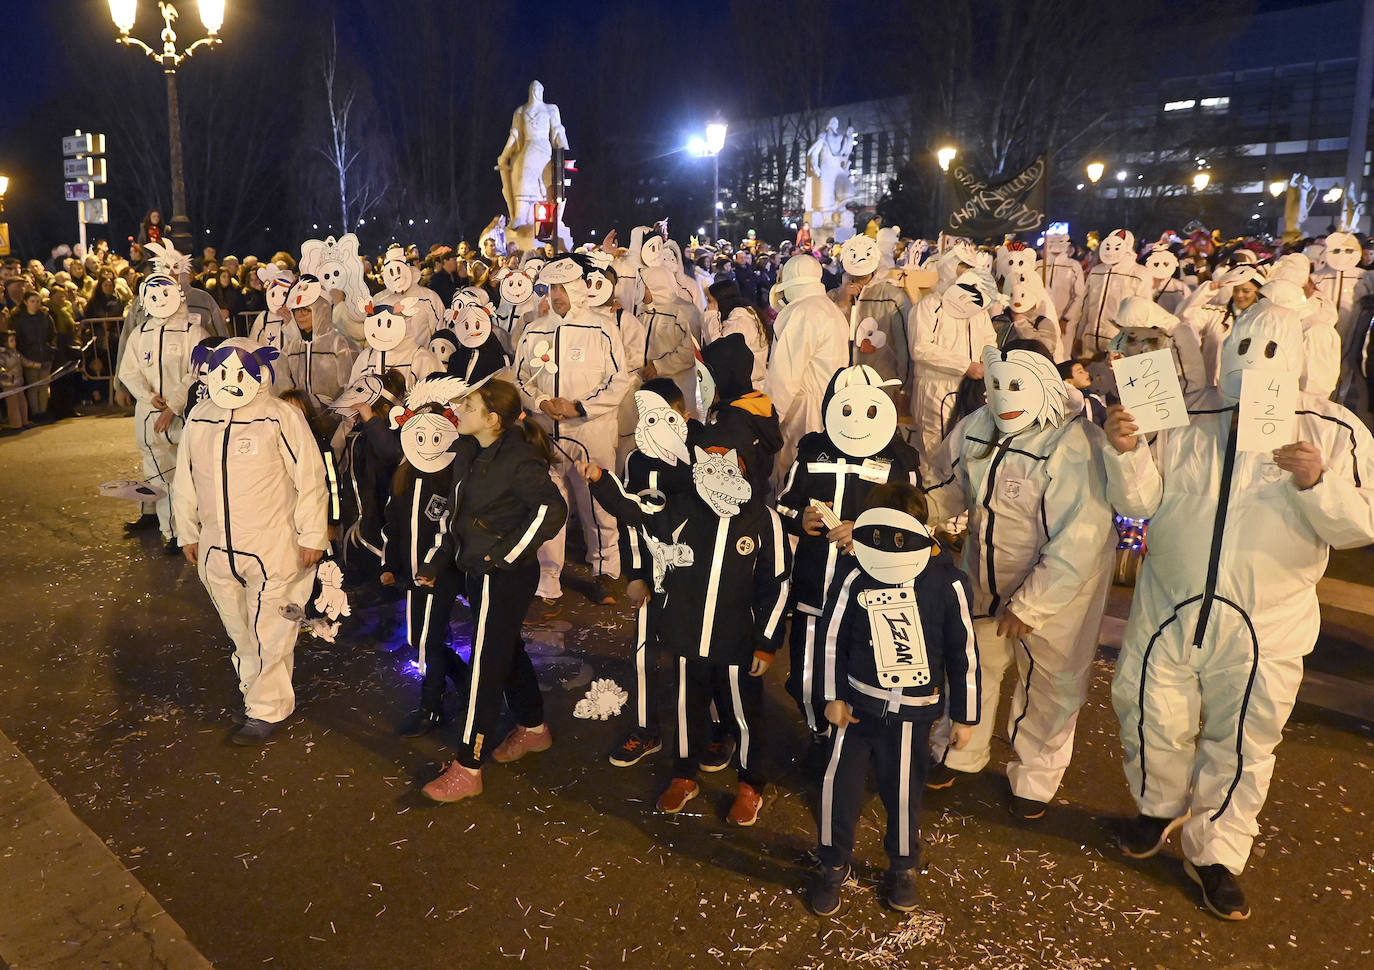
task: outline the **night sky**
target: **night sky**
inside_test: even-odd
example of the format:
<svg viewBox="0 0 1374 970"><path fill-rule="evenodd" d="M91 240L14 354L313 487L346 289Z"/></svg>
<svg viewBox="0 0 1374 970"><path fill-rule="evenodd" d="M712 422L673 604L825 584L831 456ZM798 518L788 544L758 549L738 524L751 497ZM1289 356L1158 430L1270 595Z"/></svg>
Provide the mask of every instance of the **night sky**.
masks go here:
<svg viewBox="0 0 1374 970"><path fill-rule="evenodd" d="M337 18L341 56L370 77L376 114L402 98L417 118L434 106L453 105L469 134L455 139L454 155L472 156L466 188L455 189L467 212L435 214L435 223L472 237L501 208L499 182L491 168L514 109L524 101L529 79L543 80L547 98L561 107L575 156L587 156L603 169L652 163L656 145L673 144L717 113L729 118L760 111L790 109L788 75L796 75L797 102L808 79L781 54L794 2L634 3L624 1L457 4L433 0L228 0L221 47L201 51L181 69L183 118L212 102L207 122L221 135L220 158L239 147L251 164L251 204L232 214L236 245L260 249L299 244L256 232L271 223L298 228L311 212L294 180L308 156L286 150L292 133L311 109L301 93L311 88L315 52ZM0 172L12 179L5 206L15 252L46 255L53 243L75 239L76 205L62 200L60 137L78 128L110 133L109 169L112 224L104 235L118 241L135 232L143 211L156 202L170 215L170 190L152 174L166 165L164 84L158 67L142 53L118 45L105 0L18 0L6 5L4 100L0 113ZM894 73L914 70L881 29L888 18L937 16L941 5L917 0L904 4L851 0L821 5L833 43L824 95L833 104L888 93ZM221 202L210 187L192 184L193 123L184 120L191 216ZM153 0L140 0L135 35L156 46L160 20ZM178 25L183 44L204 34L194 0L182 0ZM766 97L742 81L761 67L782 77ZM1168 2L1160 6L1162 18L1184 25L1197 4ZM615 181L583 181L583 205L617 190ZM419 50L438 30L448 59ZM1250 5L1262 10L1302 4L1264 1ZM750 35L750 23L765 26L763 42ZM141 139L128 118L147 118ZM148 172L141 181L130 174L135 167Z"/></svg>

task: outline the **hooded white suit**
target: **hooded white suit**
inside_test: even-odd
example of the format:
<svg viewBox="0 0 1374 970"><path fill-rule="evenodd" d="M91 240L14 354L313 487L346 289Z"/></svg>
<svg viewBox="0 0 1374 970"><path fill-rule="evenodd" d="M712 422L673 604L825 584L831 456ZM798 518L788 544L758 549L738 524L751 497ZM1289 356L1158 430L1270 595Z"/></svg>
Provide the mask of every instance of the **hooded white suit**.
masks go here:
<svg viewBox="0 0 1374 970"><path fill-rule="evenodd" d="M1374 439L1347 409L1310 395L1299 395L1296 437L1321 451L1324 470L1315 486L1301 491L1267 452L1237 452L1231 424L1236 401L1213 389L1185 427L1161 431L1149 447L1142 441L1126 455L1105 449L1109 496L1120 514L1150 519L1148 546L1114 679L1113 700L1121 725L1127 780L1141 813L1166 819L1192 813L1182 830L1183 855L1195 865L1221 864L1239 874L1248 858L1274 766L1273 752L1294 704L1306 656L1321 628L1316 585L1326 569L1329 547L1352 548L1374 542ZM1263 301L1240 316L1226 342L1223 370L1279 368L1296 377L1302 352L1300 325L1294 312ZM1280 349L1272 359L1264 356L1271 340Z"/></svg>
<svg viewBox="0 0 1374 970"><path fill-rule="evenodd" d="M930 462L944 439L948 420L954 412L955 394L970 365L980 359L984 346L996 346L997 335L988 310L995 298L995 286L989 277L976 271L967 271L941 293L936 292L925 295L915 306L910 355L915 376L914 391L911 396L913 417L919 431L922 461Z"/></svg>
<svg viewBox="0 0 1374 970"><path fill-rule="evenodd" d="M1103 434L1083 413L1083 400L1076 390L1067 387L1063 418L1050 417L1010 436L998 431L992 403L963 419L947 439L936 461L941 483L928 490L929 522L937 524L967 510L970 524L960 564L972 580L974 628L979 644L983 715L966 747L944 753L945 765L958 771L977 772L987 765L1002 677L1014 658L1020 675L1007 723L1014 756L1006 771L1014 795L1047 803L1056 792L1071 756L1078 711L1084 699L1110 579L1116 539L1102 471ZM1016 644L996 635L997 615L1004 607L1034 630Z"/></svg>
<svg viewBox="0 0 1374 970"><path fill-rule="evenodd" d="M1271 272L1271 279L1261 287L1261 295L1279 306L1295 310L1302 321L1304 350L1300 390L1329 399L1339 384L1341 361L1341 339L1336 327L1337 317L1335 310L1318 292L1309 297L1305 295L1303 287L1308 278L1308 259L1300 254L1289 254L1278 261Z"/></svg>
<svg viewBox="0 0 1374 970"><path fill-rule="evenodd" d="M173 496L180 543L198 546L198 572L234 644L234 663L248 716L275 724L293 713L292 665L299 622L282 616L281 607L306 605L315 579L315 567L301 569L298 549L327 549L327 493L322 455L300 410L272 396L264 386L246 405L229 411L206 399L191 412L176 463L184 484Z"/></svg>
<svg viewBox="0 0 1374 970"><path fill-rule="evenodd" d="M1143 267L1136 262L1134 234L1127 230L1119 229L1107 235L1099 245L1098 253L1101 260L1087 275L1083 314L1077 332L1083 355L1090 356L1106 351L1117 330L1112 321L1121 302L1130 296L1152 297L1152 284Z"/></svg>
<svg viewBox="0 0 1374 970"><path fill-rule="evenodd" d="M797 445L805 434L823 429L822 402L834 372L849 362L849 322L827 295L822 282L820 262L806 253L789 258L770 294L770 301L779 312L775 322L775 337L763 390L772 400L780 419L784 443L775 460L774 489L779 490L795 458Z"/></svg>
<svg viewBox="0 0 1374 970"><path fill-rule="evenodd" d="M1153 330L1169 340L1181 387L1185 395L1196 394L1212 384L1205 367L1200 343L1196 332L1158 304L1147 298L1136 296L1123 301L1115 314L1114 325L1119 332L1109 346L1113 351L1121 352L1122 330Z"/></svg>

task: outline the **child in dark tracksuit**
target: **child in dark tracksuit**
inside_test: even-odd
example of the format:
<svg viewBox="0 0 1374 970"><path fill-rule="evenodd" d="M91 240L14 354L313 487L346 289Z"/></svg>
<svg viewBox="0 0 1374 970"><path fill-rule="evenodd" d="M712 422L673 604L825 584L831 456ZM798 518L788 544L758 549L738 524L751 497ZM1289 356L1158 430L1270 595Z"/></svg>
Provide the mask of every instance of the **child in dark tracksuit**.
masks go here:
<svg viewBox="0 0 1374 970"><path fill-rule="evenodd" d="M677 749L672 781L656 802L661 811L675 813L700 792L695 778L710 740L711 701L732 714L738 734L739 786L727 820L743 826L753 825L762 806L765 780L760 767L763 687L762 678L780 642L791 550L775 512L758 499L751 499L734 449L692 446L694 489L667 495L662 511L650 512L624 492L614 477L593 466L582 466L596 500L622 522L639 529L652 550L654 574L664 591L651 597L649 624L663 647L678 658ZM707 503L722 492L734 495L736 512L723 514L720 502ZM709 480L720 488L698 484Z"/></svg>
<svg viewBox="0 0 1374 970"><path fill-rule="evenodd" d="M921 523L927 513L923 494L913 485L897 483L876 487L869 496L868 509L897 509L911 526L881 526L882 514L859 516L854 533L859 561L847 555L830 588L822 617L826 647L835 653L836 683L825 691L827 720L834 726L818 811L820 865L807 895L810 907L824 917L839 909L841 887L849 882L856 824L867 799L867 777L872 763L887 817L885 848L891 863L883 888L883 902L902 912L916 908L914 870L919 863L919 818L929 760L929 732L946 705L941 693L948 681L948 709L954 725L954 747L963 746L979 716L979 665L969 608L969 581L944 552L935 555L909 580L910 572L879 570L882 580L868 572L876 561L932 545ZM884 612L883 604L914 595L914 619L922 636L909 634L912 613ZM898 681L893 659L919 667L922 652L927 666L923 675ZM892 633L884 649L875 644L874 626ZM867 558L864 554L883 545L896 551ZM907 647L906 657L892 651L892 643Z"/></svg>
<svg viewBox="0 0 1374 970"><path fill-rule="evenodd" d="M406 593L407 640L418 652L418 663L422 679L420 704L399 727L401 737L414 738L423 736L442 723L446 678L461 692L467 687L467 665L448 644L448 626L464 578L450 558L437 564L433 586L419 586L414 581L429 552L441 543L440 529L448 513L453 492L452 464L433 472L421 472L403 460L394 477L393 492L385 507L381 583L385 586L401 585Z"/></svg>
<svg viewBox="0 0 1374 970"><path fill-rule="evenodd" d="M712 424L730 437L749 470L749 478L755 496L763 500L769 493L771 470L783 441L778 415L771 399L753 386L751 380L755 359L742 334L732 333L714 341L701 351L702 360L715 383L716 402L704 402L712 416Z"/></svg>

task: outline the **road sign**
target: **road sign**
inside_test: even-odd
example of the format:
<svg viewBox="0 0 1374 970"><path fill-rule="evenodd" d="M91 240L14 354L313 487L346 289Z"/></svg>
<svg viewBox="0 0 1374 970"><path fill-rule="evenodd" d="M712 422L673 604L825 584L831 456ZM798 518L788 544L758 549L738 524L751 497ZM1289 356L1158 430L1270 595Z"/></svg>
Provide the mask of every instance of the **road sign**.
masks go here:
<svg viewBox="0 0 1374 970"><path fill-rule="evenodd" d="M8 223L0 222L0 256L10 255L9 229Z"/></svg>
<svg viewBox="0 0 1374 970"><path fill-rule="evenodd" d="M63 137L62 142L64 156L75 156L85 154L105 154L105 138L104 134L84 133L78 130L74 135Z"/></svg>
<svg viewBox="0 0 1374 970"><path fill-rule="evenodd" d="M68 179L89 179L95 172L95 159L88 156L64 159L64 176Z"/></svg>
<svg viewBox="0 0 1374 970"><path fill-rule="evenodd" d="M65 183L65 199L70 202L78 202L92 199L94 195L94 187L92 183L87 181Z"/></svg>
<svg viewBox="0 0 1374 970"><path fill-rule="evenodd" d="M84 224L94 224L103 225L108 223L108 200L103 198L97 198L78 202L78 213L79 221Z"/></svg>

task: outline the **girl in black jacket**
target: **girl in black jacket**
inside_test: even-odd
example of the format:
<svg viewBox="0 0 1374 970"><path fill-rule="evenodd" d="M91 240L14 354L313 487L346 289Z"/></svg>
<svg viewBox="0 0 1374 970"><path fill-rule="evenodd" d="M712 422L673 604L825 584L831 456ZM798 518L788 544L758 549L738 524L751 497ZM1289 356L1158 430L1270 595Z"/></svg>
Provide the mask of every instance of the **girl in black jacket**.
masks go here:
<svg viewBox="0 0 1374 970"><path fill-rule="evenodd" d="M547 750L551 744L535 673L520 636L521 624L533 599L539 576L537 553L541 544L556 534L566 520L567 506L550 476L551 446L542 431L523 413L518 392L511 383L494 379L463 398L458 408L460 438L452 468L455 486L438 543L415 572L417 585L432 586L446 563L465 573L468 598L475 619L467 706L462 715L456 761L422 791L434 801L451 802L482 792L481 764L488 749L488 737L499 721L503 695L517 719L517 726L490 754L497 762L512 762L527 753Z"/></svg>

